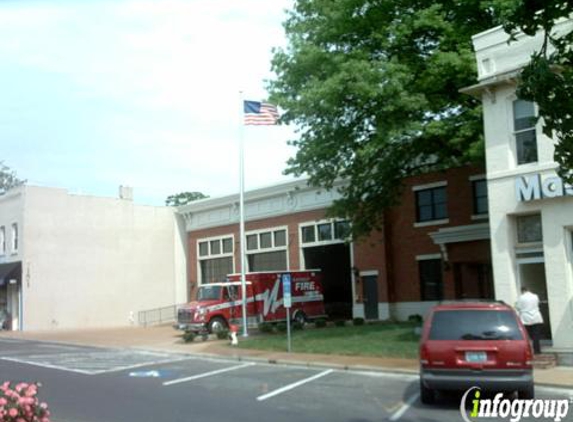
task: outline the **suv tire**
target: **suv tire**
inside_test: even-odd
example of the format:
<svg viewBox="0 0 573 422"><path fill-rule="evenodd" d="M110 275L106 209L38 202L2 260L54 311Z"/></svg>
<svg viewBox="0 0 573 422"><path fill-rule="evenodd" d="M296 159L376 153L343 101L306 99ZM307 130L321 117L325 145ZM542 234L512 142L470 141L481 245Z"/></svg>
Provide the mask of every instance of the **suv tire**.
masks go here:
<svg viewBox="0 0 573 422"><path fill-rule="evenodd" d="M435 391L429 388L425 387L422 380L420 380L420 399L423 404L431 404L435 403Z"/></svg>
<svg viewBox="0 0 573 422"><path fill-rule="evenodd" d="M534 387L533 383L524 389L518 391L518 397L519 399L528 400L534 399Z"/></svg>

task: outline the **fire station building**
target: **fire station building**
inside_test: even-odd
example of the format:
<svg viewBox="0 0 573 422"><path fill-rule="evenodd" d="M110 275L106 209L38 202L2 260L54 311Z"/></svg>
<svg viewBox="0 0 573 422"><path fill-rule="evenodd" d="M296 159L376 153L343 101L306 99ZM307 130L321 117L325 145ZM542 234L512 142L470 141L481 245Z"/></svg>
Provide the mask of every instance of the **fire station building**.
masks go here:
<svg viewBox="0 0 573 422"><path fill-rule="evenodd" d="M441 300L494 297L490 255L487 190L484 169L472 167L461 167L406 179L400 205L385 212L383 229L357 242L348 241L348 221L326 219L326 210L337 197L337 190L326 191L310 187L305 180L294 181L251 191L245 193L246 257L249 272L306 269L322 270L326 311L333 318L364 317L368 319L406 319L412 315L423 315L430 306ZM239 198L238 194L193 202L178 209L184 220L188 236L188 272L190 296L198 285L224 280L227 274L240 272L239 229Z"/></svg>

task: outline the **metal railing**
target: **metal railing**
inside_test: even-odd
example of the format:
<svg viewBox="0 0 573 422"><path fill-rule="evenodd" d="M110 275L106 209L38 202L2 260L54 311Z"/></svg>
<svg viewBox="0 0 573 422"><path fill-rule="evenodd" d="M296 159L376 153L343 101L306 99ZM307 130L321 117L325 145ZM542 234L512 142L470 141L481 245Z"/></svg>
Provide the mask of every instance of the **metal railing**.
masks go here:
<svg viewBox="0 0 573 422"><path fill-rule="evenodd" d="M182 304L178 304L164 307L148 310L138 312L138 325L146 327L152 325L158 325L171 322L175 322L177 319L177 310Z"/></svg>

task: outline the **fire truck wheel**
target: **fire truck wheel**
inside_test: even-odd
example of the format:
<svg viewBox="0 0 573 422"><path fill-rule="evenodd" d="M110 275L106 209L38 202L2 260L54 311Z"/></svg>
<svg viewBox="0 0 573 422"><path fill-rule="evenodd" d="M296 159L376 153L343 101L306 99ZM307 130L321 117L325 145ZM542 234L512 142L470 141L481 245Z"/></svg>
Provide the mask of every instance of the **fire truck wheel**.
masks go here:
<svg viewBox="0 0 573 422"><path fill-rule="evenodd" d="M305 325L307 321L307 319L306 314L302 311L298 311L294 316L293 320L296 322L302 324L300 325Z"/></svg>
<svg viewBox="0 0 573 422"><path fill-rule="evenodd" d="M225 320L223 318L219 317L215 317L210 320L210 321L208 325L208 329L210 333L216 333L227 329L227 324Z"/></svg>

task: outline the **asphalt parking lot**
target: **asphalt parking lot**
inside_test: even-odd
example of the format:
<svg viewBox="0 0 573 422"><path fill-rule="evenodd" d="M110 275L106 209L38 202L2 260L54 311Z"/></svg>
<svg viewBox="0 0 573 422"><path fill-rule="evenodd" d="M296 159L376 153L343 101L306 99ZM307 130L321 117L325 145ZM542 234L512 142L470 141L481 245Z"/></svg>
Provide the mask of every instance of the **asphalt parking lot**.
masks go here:
<svg viewBox="0 0 573 422"><path fill-rule="evenodd" d="M335 370L331 368L306 367L220 359L171 353L162 353L124 348L99 348L12 339L0 339L0 380L38 381L43 384L39 394L49 405L53 413L53 421L71 422L114 421L181 421L198 420L221 421L253 421L262 420L285 421L351 421L355 422L378 421L460 421L460 396L444 396L436 406L423 406L419 401L417 376L413 375ZM573 394L571 390L537 388L537 398L567 398ZM573 420L572 410L568 420Z"/></svg>

